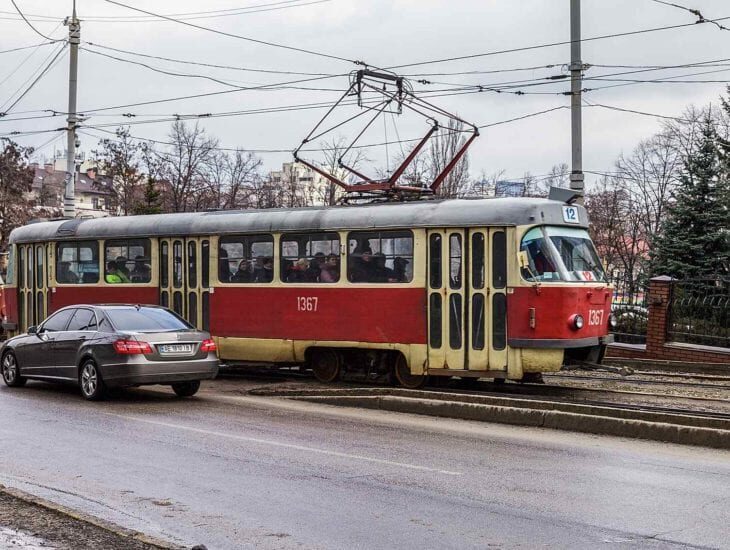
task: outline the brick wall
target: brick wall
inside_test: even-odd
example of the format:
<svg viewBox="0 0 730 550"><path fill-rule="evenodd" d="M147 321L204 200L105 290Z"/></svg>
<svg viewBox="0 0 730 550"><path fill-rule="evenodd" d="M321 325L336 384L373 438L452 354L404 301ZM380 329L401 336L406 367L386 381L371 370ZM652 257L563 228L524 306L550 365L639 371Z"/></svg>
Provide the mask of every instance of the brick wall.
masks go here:
<svg viewBox="0 0 730 550"><path fill-rule="evenodd" d="M617 344L609 346L606 357L614 357L632 359L649 359L671 361L726 364L730 365L730 349L718 348L688 344L667 342L667 333L671 300L672 278L664 276L652 278L650 282L648 301L648 316L646 346L624 346Z"/></svg>

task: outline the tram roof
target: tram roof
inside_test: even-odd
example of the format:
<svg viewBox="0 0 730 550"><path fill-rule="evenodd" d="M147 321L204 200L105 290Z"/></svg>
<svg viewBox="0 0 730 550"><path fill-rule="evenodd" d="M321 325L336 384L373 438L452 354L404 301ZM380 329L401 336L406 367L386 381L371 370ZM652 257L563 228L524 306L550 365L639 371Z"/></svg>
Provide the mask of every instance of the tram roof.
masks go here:
<svg viewBox="0 0 730 550"><path fill-rule="evenodd" d="M536 198L493 198L489 199L461 199L348 206L222 211L79 219L37 222L15 229L10 236L10 243L22 243L55 240L121 238L249 233L290 232L325 230L392 229L398 228L506 226L539 224L564 225L561 201ZM578 206L580 228L588 226L587 213L583 207Z"/></svg>

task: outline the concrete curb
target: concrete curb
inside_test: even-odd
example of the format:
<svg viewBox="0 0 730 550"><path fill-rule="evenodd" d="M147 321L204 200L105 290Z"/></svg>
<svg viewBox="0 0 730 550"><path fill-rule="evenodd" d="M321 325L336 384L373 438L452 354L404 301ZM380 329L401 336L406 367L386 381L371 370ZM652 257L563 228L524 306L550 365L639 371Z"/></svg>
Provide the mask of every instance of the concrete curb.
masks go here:
<svg viewBox="0 0 730 550"><path fill-rule="evenodd" d="M526 426L539 427L586 433L617 436L723 449L730 449L730 430L674 424L670 423L563 411L551 409L523 408L495 405L392 396L299 396L294 399L332 405L375 409L414 414Z"/></svg>
<svg viewBox="0 0 730 550"><path fill-rule="evenodd" d="M183 550L187 547L177 545L152 537L140 532L124 528L111 522L80 512L33 495L18 489L10 488L0 484L0 492L30 504L42 507L46 509L68 517L75 520L86 523L124 539L132 539L155 548L163 550Z"/></svg>

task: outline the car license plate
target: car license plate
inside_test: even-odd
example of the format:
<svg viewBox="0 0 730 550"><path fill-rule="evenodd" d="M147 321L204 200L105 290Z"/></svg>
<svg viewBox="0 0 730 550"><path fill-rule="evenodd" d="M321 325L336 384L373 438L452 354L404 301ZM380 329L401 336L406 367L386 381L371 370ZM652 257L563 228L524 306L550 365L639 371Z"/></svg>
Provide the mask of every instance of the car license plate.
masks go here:
<svg viewBox="0 0 730 550"><path fill-rule="evenodd" d="M189 354L193 352L193 344L164 344L158 346L159 351L161 355L184 354Z"/></svg>

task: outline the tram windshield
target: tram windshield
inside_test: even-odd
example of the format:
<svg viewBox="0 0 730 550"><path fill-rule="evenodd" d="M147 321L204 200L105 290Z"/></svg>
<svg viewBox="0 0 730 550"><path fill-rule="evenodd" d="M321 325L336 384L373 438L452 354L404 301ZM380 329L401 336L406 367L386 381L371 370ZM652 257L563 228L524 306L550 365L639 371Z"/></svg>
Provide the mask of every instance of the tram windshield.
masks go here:
<svg viewBox="0 0 730 550"><path fill-rule="evenodd" d="M597 253L587 231L581 228L553 226L534 227L526 233L522 240L520 250L527 253L528 265L522 267L521 271L523 278L529 281L539 281L544 282L553 281L606 282L606 276Z"/></svg>

